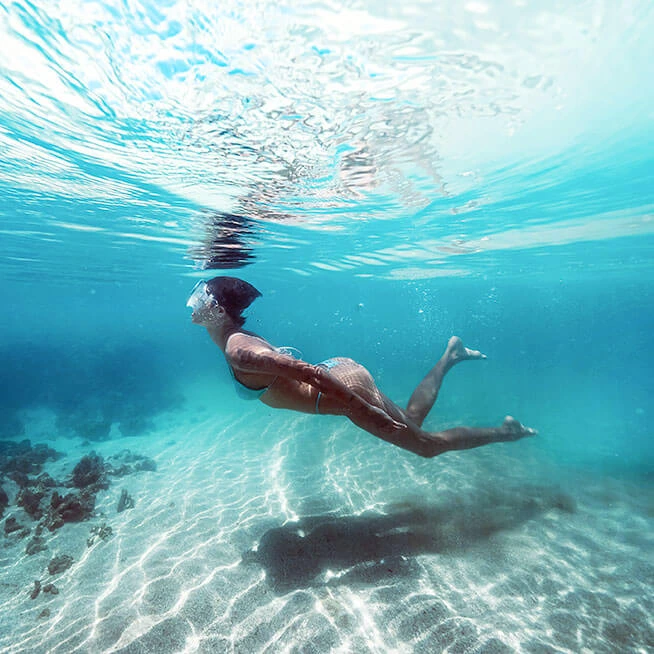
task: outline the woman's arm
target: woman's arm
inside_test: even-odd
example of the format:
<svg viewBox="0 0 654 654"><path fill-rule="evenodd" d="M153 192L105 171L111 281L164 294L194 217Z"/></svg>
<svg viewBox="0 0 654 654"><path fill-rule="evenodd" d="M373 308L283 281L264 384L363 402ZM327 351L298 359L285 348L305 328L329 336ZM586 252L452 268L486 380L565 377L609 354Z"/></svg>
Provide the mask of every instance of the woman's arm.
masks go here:
<svg viewBox="0 0 654 654"><path fill-rule="evenodd" d="M258 342L251 344L245 339L238 339L237 344L229 343L225 352L228 362L234 370L246 373L280 376L311 384L313 379L312 365L288 355L266 347ZM232 337L235 341L237 337Z"/></svg>
<svg viewBox="0 0 654 654"><path fill-rule="evenodd" d="M329 374L324 368L313 365L280 352L260 346L251 346L246 343L229 347L226 353L229 363L235 370L250 374L257 373L286 377L301 382L307 383L323 393L332 395L346 404L356 400L359 396L344 384Z"/></svg>

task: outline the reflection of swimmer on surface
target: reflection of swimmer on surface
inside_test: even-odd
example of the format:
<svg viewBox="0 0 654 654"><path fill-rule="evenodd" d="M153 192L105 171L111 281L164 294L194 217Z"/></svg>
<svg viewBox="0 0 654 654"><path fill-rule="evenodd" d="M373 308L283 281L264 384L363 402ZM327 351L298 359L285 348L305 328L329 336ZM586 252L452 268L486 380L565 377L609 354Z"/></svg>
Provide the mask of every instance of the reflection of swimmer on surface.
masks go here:
<svg viewBox="0 0 654 654"><path fill-rule="evenodd" d="M436 400L444 375L458 362L486 358L480 352L466 348L458 337L451 337L444 354L413 392L406 409L398 407L380 391L366 368L349 358L335 357L315 365L293 357L287 350L275 348L264 339L244 329L242 313L260 294L252 285L234 277L215 277L207 282L201 281L195 287L187 303L193 310L192 321L206 328L212 339L222 350L241 394L258 399L270 407L288 409L306 413L346 416L359 427L384 440L424 457L433 457L448 451L474 448L491 443L514 441L537 433L508 415L500 427L481 428L459 427L433 433L424 430L420 427Z"/></svg>

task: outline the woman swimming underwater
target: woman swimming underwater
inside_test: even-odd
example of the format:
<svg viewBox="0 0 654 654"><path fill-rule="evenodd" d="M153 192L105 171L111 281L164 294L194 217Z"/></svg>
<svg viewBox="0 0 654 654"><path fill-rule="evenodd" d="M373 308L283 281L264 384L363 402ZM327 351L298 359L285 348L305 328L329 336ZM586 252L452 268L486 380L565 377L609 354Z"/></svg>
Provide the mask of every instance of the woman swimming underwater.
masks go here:
<svg viewBox="0 0 654 654"><path fill-rule="evenodd" d="M491 443L513 441L538 434L508 415L500 426L487 428L458 427L431 434L420 427L435 402L444 376L453 366L462 361L487 358L480 352L466 348L458 337L452 337L440 359L413 392L406 409L400 408L380 391L366 368L349 358L335 357L315 365L293 357L285 351L274 347L264 339L242 328L245 320L241 314L261 293L250 284L237 278L221 276L196 284L187 303L192 310L192 322L206 328L211 338L223 352L240 393L258 399L270 407L288 409L305 413L347 416L356 425L379 438L424 457L433 457L448 451L474 448Z"/></svg>

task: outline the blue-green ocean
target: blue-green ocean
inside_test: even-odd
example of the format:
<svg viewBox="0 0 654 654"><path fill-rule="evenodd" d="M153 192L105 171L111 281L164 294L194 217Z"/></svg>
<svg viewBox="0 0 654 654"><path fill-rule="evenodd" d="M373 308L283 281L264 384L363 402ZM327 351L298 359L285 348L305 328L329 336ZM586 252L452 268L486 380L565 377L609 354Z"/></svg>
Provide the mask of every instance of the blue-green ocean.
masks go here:
<svg viewBox="0 0 654 654"><path fill-rule="evenodd" d="M0 652L485 652L646 652L654 650L654 408L654 301L654 6L647 0L408 2L347 1L309 2L151 0L0 3L0 489ZM294 346L309 363L344 355L365 364L386 395L402 406L454 334L489 357L450 371L424 428L432 432L458 425L498 425L507 413L539 431L538 437L424 459L361 432L344 418L290 413L238 398L221 354L204 330L192 324L185 302L196 281L219 275L241 276L263 293L246 312L247 327L278 346Z"/></svg>

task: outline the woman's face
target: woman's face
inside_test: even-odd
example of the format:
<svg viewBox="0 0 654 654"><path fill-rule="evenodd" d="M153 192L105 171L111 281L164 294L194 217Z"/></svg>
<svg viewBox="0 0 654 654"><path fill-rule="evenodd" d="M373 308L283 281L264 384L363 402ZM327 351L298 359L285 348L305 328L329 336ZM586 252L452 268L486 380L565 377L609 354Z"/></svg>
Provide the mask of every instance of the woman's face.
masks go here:
<svg viewBox="0 0 654 654"><path fill-rule="evenodd" d="M192 309L192 322L199 325L206 326L218 326L222 321L225 314L225 310L209 292L206 281L202 280L197 283L187 301L186 306Z"/></svg>

